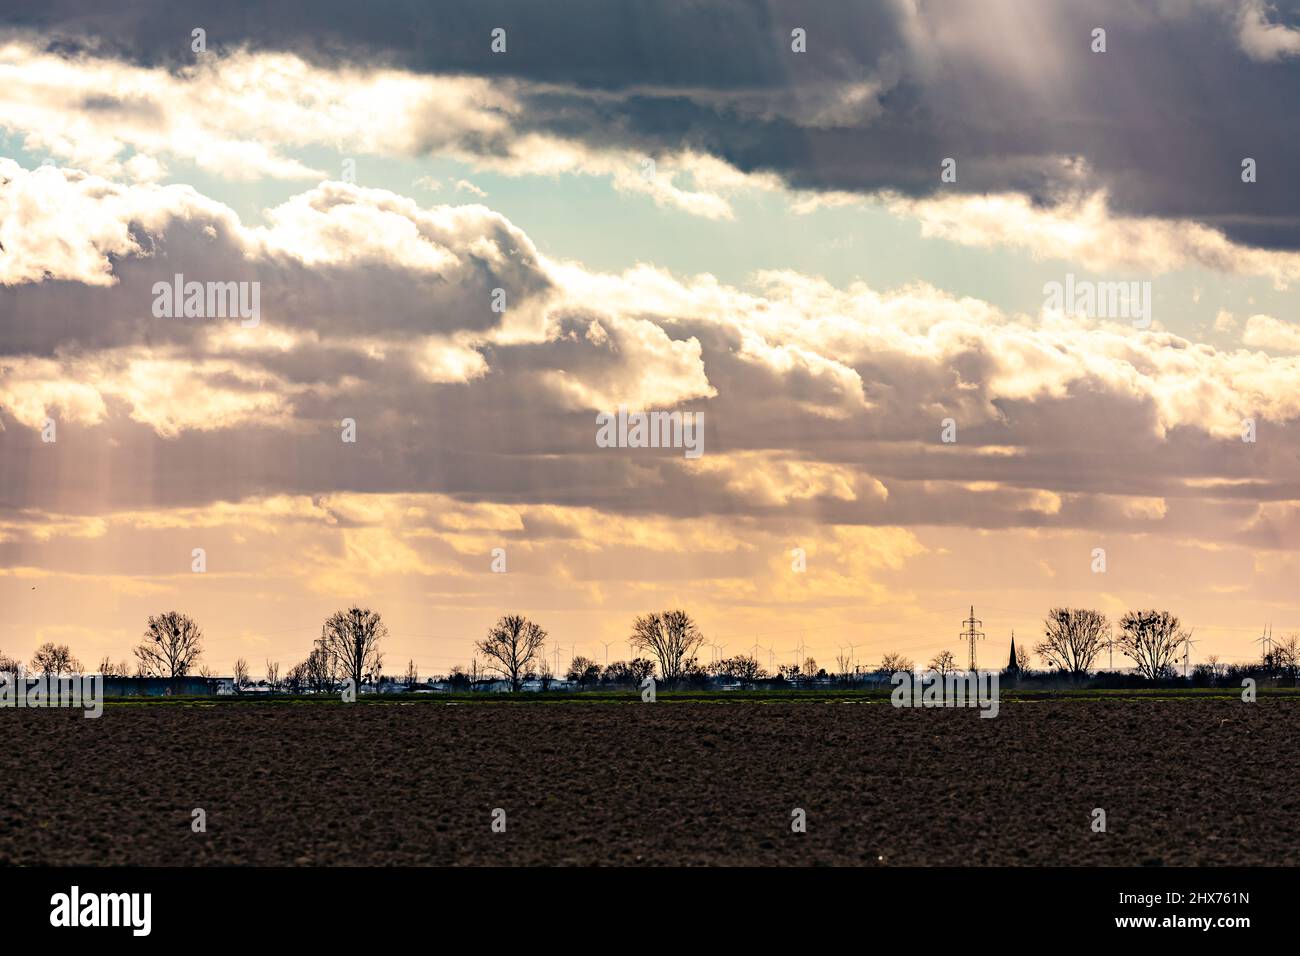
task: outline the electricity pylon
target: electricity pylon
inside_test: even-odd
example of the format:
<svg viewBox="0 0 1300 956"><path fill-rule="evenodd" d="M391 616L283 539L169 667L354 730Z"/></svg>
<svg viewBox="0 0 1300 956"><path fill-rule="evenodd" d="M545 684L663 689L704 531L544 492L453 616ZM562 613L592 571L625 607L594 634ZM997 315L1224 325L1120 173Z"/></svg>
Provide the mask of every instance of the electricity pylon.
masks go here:
<svg viewBox="0 0 1300 956"><path fill-rule="evenodd" d="M976 672L976 641L985 637L984 631L980 630L982 626L982 621L974 618L973 606L971 606L971 616L963 622L967 629L961 633L960 637L969 643L969 671Z"/></svg>

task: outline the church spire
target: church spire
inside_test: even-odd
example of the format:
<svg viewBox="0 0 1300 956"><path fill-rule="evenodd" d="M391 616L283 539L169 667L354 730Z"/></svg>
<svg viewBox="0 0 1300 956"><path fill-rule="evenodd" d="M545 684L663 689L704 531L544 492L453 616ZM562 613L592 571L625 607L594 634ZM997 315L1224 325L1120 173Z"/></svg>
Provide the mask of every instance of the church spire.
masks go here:
<svg viewBox="0 0 1300 956"><path fill-rule="evenodd" d="M1019 667L1016 652L1014 637L1014 630L1011 631L1011 644L1009 661L1007 669L1011 672L1019 672Z"/></svg>

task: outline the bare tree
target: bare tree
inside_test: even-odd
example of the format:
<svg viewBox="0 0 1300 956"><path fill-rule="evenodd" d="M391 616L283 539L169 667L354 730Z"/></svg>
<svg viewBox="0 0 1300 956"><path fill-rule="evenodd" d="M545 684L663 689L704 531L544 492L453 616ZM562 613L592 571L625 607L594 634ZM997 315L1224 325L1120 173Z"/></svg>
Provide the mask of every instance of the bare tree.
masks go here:
<svg viewBox="0 0 1300 956"><path fill-rule="evenodd" d="M548 632L521 615L505 615L489 631L486 637L475 644L476 649L489 657L488 666L510 682L512 692L518 692L530 666L538 657ZM476 659L472 668L477 669Z"/></svg>
<svg viewBox="0 0 1300 956"><path fill-rule="evenodd" d="M598 682L601 670L600 665L593 660L583 656L574 656L565 678L583 688Z"/></svg>
<svg viewBox="0 0 1300 956"><path fill-rule="evenodd" d="M414 688L419 682L419 677L418 670L413 659L409 659L404 681L405 685L408 689Z"/></svg>
<svg viewBox="0 0 1300 956"><path fill-rule="evenodd" d="M57 645L51 642L46 642L35 651L31 663L32 671L50 675L71 674L80 671L81 667L80 663L71 652L68 645Z"/></svg>
<svg viewBox="0 0 1300 956"><path fill-rule="evenodd" d="M291 694L298 694L302 692L307 683L307 663L299 663L290 668L286 674L284 684L286 691Z"/></svg>
<svg viewBox="0 0 1300 956"><path fill-rule="evenodd" d="M899 653L886 653L882 658L880 669L881 671L893 673L904 671L909 672L913 670L915 666L913 661L909 658Z"/></svg>
<svg viewBox="0 0 1300 956"><path fill-rule="evenodd" d="M1052 608L1045 620L1045 640L1035 647L1035 652L1052 668L1067 671L1076 676L1082 676L1090 670L1096 658L1107 645L1108 623L1106 617L1098 612L1087 609Z"/></svg>
<svg viewBox="0 0 1300 956"><path fill-rule="evenodd" d="M1028 647L1022 644L1016 648L1016 663L1022 675L1029 674L1032 669L1032 655Z"/></svg>
<svg viewBox="0 0 1300 956"><path fill-rule="evenodd" d="M1281 672L1283 676L1294 678L1300 670L1300 635L1293 633L1285 638L1273 643L1273 656L1275 665Z"/></svg>
<svg viewBox="0 0 1300 956"><path fill-rule="evenodd" d="M383 663L377 644L389 633L378 612L356 607L334 613L323 625L321 643L337 663L339 675L343 678L352 678L358 691L367 680L378 681Z"/></svg>
<svg viewBox="0 0 1300 956"><path fill-rule="evenodd" d="M0 677L8 681L16 678L22 671L22 666L21 662L0 652Z"/></svg>
<svg viewBox="0 0 1300 956"><path fill-rule="evenodd" d="M268 659L266 663L266 678L269 688L272 693L277 693L280 689L280 681L279 676L280 666L278 662L273 662Z"/></svg>
<svg viewBox="0 0 1300 956"><path fill-rule="evenodd" d="M234 665L233 674L235 687L237 692L242 692L250 683L250 679L247 662L241 657L235 661Z"/></svg>
<svg viewBox="0 0 1300 956"><path fill-rule="evenodd" d="M940 677L945 677L948 673L957 671L957 662L955 657L952 652L948 650L944 650L933 658L928 666L930 670L937 671Z"/></svg>
<svg viewBox="0 0 1300 956"><path fill-rule="evenodd" d="M1127 612L1120 620L1120 634L1116 644L1125 656L1133 660L1139 674L1151 680L1159 680L1171 675L1186 634L1180 630L1180 619L1166 611L1147 610Z"/></svg>
<svg viewBox="0 0 1300 956"><path fill-rule="evenodd" d="M545 653L539 653L536 665L536 675L541 684L542 691L546 691L550 689L550 685L555 679L552 667L546 658Z"/></svg>
<svg viewBox="0 0 1300 956"><path fill-rule="evenodd" d="M1220 676L1223 669L1218 655L1210 654L1206 659L1205 663L1212 678L1216 679Z"/></svg>
<svg viewBox="0 0 1300 956"><path fill-rule="evenodd" d="M630 639L632 645L653 654L658 663L661 676L666 683L674 682L680 678L697 649L703 644L704 638L694 622L686 612L681 610L670 610L638 616L633 623L633 633Z"/></svg>
<svg viewBox="0 0 1300 956"><path fill-rule="evenodd" d="M130 666L128 662L124 661L113 663L108 655L105 655L98 664L98 673L105 677L128 677L130 674Z"/></svg>
<svg viewBox="0 0 1300 956"><path fill-rule="evenodd" d="M836 657L836 663L837 673L842 679L847 679L852 666L852 658L851 654L841 652Z"/></svg>
<svg viewBox="0 0 1300 956"><path fill-rule="evenodd" d="M141 644L134 649L140 675L173 679L186 676L195 665L202 652L202 633L196 622L186 615L170 610L160 615L148 617L146 630Z"/></svg>
<svg viewBox="0 0 1300 956"><path fill-rule="evenodd" d="M714 664L710 669L715 676L722 678L730 678L743 682L751 682L763 679L767 676L765 671L754 656L739 655L734 657L720 660ZM616 666L620 667L620 676L626 674L630 675L633 669L633 665L619 662ZM629 678L626 682L633 683ZM633 682L640 684L640 680Z"/></svg>
<svg viewBox="0 0 1300 956"><path fill-rule="evenodd" d="M304 664L307 684L314 693L331 693L337 685L339 677L337 661L321 641L317 643Z"/></svg>

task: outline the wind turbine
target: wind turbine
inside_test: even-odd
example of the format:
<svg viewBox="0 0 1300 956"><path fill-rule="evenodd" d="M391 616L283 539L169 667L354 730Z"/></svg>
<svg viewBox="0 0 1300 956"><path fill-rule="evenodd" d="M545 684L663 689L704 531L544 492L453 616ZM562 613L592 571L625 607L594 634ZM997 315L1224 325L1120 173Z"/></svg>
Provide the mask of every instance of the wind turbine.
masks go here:
<svg viewBox="0 0 1300 956"><path fill-rule="evenodd" d="M1184 680L1188 675L1188 669L1190 654L1190 648L1199 642L1192 641L1191 636L1195 631L1194 627L1184 638Z"/></svg>
<svg viewBox="0 0 1300 956"><path fill-rule="evenodd" d="M605 649L605 662L606 668L608 668L609 662L609 649L613 642L599 642L604 645Z"/></svg>
<svg viewBox="0 0 1300 956"><path fill-rule="evenodd" d="M1269 625L1262 634L1261 638L1257 639L1254 643L1260 643L1262 647L1263 663L1271 667L1271 625Z"/></svg>

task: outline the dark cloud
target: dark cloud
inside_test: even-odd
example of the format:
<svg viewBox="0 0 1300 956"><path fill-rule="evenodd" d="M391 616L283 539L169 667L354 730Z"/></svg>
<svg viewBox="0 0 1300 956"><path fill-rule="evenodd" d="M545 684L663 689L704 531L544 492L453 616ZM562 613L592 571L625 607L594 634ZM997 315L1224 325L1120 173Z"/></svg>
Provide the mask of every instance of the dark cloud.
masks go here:
<svg viewBox="0 0 1300 956"><path fill-rule="evenodd" d="M176 66L191 62L190 30L202 26L212 50L240 47L294 51L319 62L387 63L419 71L507 76L565 87L528 94L519 124L595 144L629 146L652 153L690 147L711 152L747 171L775 171L799 187L927 194L940 188L977 193L1016 189L1046 203L1066 189L1105 187L1117 209L1131 214L1204 220L1244 243L1275 248L1300 248L1300 186L1289 171L1300 165L1300 121L1292 105L1300 98L1300 58L1256 63L1238 42L1237 4L1228 0L1181 4L1063 0L1030 4L982 0L904 3L627 2L579 0L414 4L403 2L135 3L127 11L65 0L8 12L4 23L45 33L61 50L87 43L135 62ZM791 54L788 35L795 25L808 30L808 54ZM939 162L946 157L958 159L958 183L940 186ZM508 30L508 53L491 54L488 35L495 26ZM1258 161L1259 182L1243 185L1239 171L1244 157ZM1091 30L1107 29L1107 52L1089 51ZM873 91L860 100L838 101L842 92L865 82ZM1297 5L1281 4L1273 22L1296 24ZM1088 175L1062 165L1061 158L1086 160ZM490 154L501 146L485 140L479 147Z"/></svg>

